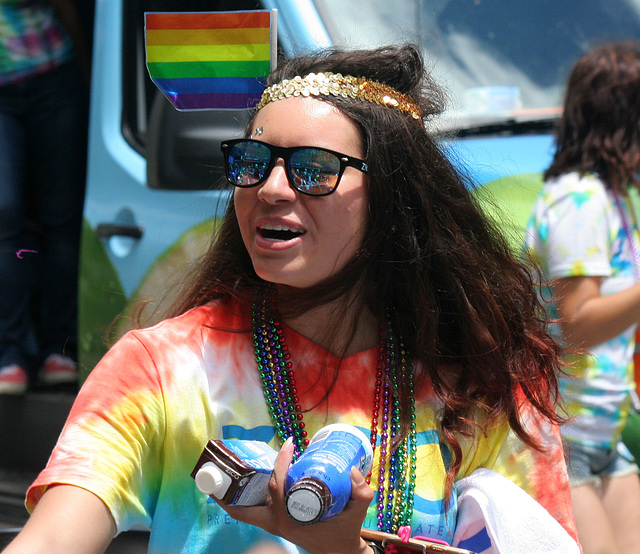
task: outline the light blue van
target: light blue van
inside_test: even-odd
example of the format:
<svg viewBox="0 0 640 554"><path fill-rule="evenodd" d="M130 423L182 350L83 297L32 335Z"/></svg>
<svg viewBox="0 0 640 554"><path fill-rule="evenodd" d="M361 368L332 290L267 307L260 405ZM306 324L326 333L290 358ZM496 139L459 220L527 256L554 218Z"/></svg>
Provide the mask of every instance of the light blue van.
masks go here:
<svg viewBox="0 0 640 554"><path fill-rule="evenodd" d="M223 11L249 9L278 9L278 43L287 56L322 46L367 47L408 40L422 44L438 81L449 90L450 109L434 126L455 163L470 175L489 211L499 217L515 248L553 151L552 134L569 68L582 53L600 43L640 37L640 0L173 0L95 0L95 19L89 157L81 265L80 302L80 367L84 378L114 340L137 321L151 323L171 300L171 294L192 260L203 251L229 199L229 191L217 188L222 172L219 141L241 133L248 113L219 111L186 113L175 111L151 83L144 62L144 11ZM44 466L73 399L40 393L18 398L0 398L0 526L20 526L26 516L22 507L23 486ZM129 541L130 549L113 547L113 552L145 551L145 537ZM136 307L144 306L138 319Z"/></svg>
<svg viewBox="0 0 640 554"><path fill-rule="evenodd" d="M278 45L288 55L327 45L365 47L407 40L422 44L439 82L449 90L450 108L434 129L442 136L455 162L471 175L483 198L496 199L506 231L511 233L515 245L552 154L551 132L561 104L564 83L570 66L586 50L602 42L640 37L640 0L632 0L472 0L294 0L234 1L198 0L96 0L89 162L81 268L80 309L80 365L85 376L106 350L105 332L112 341L133 325L153 322L170 301L173 285L187 270L187 263L203 251L216 222L228 202L229 191L216 189L222 174L219 142L242 132L247 112L216 111L187 113L175 111L151 83L144 63L144 11L202 11L256 9L278 9ZM145 301L141 314L136 313L141 301Z"/></svg>

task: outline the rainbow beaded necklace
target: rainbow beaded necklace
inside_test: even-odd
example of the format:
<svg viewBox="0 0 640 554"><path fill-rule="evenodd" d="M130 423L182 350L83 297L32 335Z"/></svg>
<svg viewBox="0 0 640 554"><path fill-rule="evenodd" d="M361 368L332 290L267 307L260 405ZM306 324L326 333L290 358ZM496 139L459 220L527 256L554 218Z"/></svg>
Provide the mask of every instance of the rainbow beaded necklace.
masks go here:
<svg viewBox="0 0 640 554"><path fill-rule="evenodd" d="M373 477L377 490L377 529L396 534L401 526L410 525L413 512L417 456L413 374L411 360L402 343L391 330L391 326L388 322L380 328L380 344L376 370L376 379L370 440L373 450L380 446L378 477L367 476L367 483ZM280 323L273 316L273 305L272 294L259 291L255 297L252 310L253 345L266 404L281 446L288 437L293 437L294 460L298 458L309 443L302 412L298 397L292 360ZM399 398L399 386L401 382L408 383L411 398L410 409L410 427L406 437L396 446L400 430L401 408Z"/></svg>

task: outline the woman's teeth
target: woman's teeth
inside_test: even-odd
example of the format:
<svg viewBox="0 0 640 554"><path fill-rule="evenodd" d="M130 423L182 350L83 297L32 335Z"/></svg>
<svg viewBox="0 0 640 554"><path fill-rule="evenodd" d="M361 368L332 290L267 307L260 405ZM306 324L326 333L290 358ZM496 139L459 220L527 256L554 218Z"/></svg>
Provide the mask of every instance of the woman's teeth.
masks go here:
<svg viewBox="0 0 640 554"><path fill-rule="evenodd" d="M258 231L263 238L279 241L287 241L303 234L303 231L297 230L284 225L271 225L267 226L259 227Z"/></svg>

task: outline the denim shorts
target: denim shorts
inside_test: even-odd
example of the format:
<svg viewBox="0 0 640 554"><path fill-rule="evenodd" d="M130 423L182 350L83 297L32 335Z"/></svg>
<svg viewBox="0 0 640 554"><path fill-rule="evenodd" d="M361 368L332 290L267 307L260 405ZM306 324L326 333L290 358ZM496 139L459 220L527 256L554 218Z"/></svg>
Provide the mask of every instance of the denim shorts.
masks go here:
<svg viewBox="0 0 640 554"><path fill-rule="evenodd" d="M585 484L593 484L599 487L603 478L618 478L639 473L640 471L632 454L620 440L615 449L588 446L573 442L566 443L567 467L571 486L577 486Z"/></svg>

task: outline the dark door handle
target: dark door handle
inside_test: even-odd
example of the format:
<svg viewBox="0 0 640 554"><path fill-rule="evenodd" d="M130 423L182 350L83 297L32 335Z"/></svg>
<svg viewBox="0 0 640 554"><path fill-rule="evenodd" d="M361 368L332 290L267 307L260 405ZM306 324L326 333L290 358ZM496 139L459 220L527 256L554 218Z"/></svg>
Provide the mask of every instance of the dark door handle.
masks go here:
<svg viewBox="0 0 640 554"><path fill-rule="evenodd" d="M120 236L129 237L139 241L142 237L143 233L143 228L139 226L134 225L110 223L101 223L97 225L96 234L99 238L109 238L113 236Z"/></svg>

